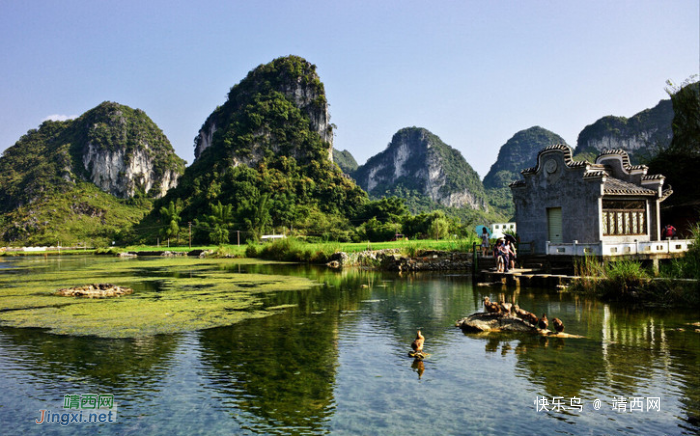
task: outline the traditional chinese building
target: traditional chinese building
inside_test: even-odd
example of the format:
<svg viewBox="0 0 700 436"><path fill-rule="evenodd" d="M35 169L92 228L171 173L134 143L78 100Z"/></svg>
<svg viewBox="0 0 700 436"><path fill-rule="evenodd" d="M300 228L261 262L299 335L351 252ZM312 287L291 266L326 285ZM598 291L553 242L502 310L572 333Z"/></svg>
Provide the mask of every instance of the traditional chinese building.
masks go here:
<svg viewBox="0 0 700 436"><path fill-rule="evenodd" d="M590 253L601 255L615 254L621 246L620 254L656 250L648 242L661 240L660 204L672 193L671 189L663 189L664 175L647 175L648 167L641 165L631 166L628 154L622 150L605 150L593 162L573 160L571 148L565 145L552 145L539 152L536 166L522 171L524 179L511 184L518 232L521 242L532 242L536 253L577 255ZM556 246L555 252L551 252L551 246Z"/></svg>

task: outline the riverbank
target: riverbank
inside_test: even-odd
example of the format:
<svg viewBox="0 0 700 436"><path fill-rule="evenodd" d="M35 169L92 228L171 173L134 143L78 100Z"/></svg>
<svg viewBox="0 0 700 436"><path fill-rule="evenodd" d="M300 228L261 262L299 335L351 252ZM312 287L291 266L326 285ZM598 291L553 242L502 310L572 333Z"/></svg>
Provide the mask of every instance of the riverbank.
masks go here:
<svg viewBox="0 0 700 436"><path fill-rule="evenodd" d="M381 242L356 242L348 243L332 242L312 243L294 238L286 238L281 240L268 243L234 245L228 244L216 246L192 246L171 244L171 246L148 246L144 245L132 246L94 247L0 247L0 255L14 256L92 254L118 254L123 252L147 255L143 253L161 253L165 252L180 253L187 253L199 250L211 252L222 257L258 257L265 252L271 256L273 252L276 257L283 257L288 261L307 262L309 257L308 253L322 253L326 258L314 263L325 263L329 261L331 255L338 252L355 253L366 251L377 251L395 249L407 254L413 254L424 250L447 251L471 251L473 241L469 238L463 239L450 239L436 240L432 239L418 240L405 240ZM251 256L246 254L256 254Z"/></svg>
<svg viewBox="0 0 700 436"><path fill-rule="evenodd" d="M405 272L430 271L472 270L473 264L471 254L463 252L453 252L433 250L420 251L411 256L401 253L400 249L385 249L387 250L367 251L356 253L339 252L333 255L327 265L332 268L339 269L350 267L358 267L364 269Z"/></svg>

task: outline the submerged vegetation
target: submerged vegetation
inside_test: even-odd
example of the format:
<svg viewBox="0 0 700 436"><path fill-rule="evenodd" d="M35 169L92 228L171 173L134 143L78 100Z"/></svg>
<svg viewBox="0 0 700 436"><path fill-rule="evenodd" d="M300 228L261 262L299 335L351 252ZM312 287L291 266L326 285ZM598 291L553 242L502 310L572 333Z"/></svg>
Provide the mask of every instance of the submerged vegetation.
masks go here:
<svg viewBox="0 0 700 436"><path fill-rule="evenodd" d="M112 338L136 337L196 330L229 325L248 319L271 315L275 308L265 307L263 299L265 293L275 291L296 291L313 287L315 282L301 277L235 273L226 269L227 265L223 260L205 260L188 258L141 260L118 260L103 257L76 268L42 268L41 263L24 268L13 268L0 275L0 325L19 327L34 327L50 329L51 333L73 335L89 335ZM59 288L84 285L97 282L107 282L132 288L136 291L128 296L106 299L85 299L55 295ZM254 261L239 260L237 266L250 264Z"/></svg>

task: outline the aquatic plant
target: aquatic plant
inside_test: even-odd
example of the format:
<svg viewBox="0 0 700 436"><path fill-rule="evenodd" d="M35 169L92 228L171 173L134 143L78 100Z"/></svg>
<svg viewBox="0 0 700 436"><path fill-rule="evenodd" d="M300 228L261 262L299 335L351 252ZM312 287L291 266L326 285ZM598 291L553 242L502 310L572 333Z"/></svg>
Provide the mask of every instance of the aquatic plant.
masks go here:
<svg viewBox="0 0 700 436"><path fill-rule="evenodd" d="M247 319L268 316L273 312L264 306L264 294L270 292L303 290L315 285L311 280L299 277L238 273L229 272L225 269L232 261L221 259L196 259L180 257L171 259L127 260L108 258L96 258L87 264L71 268L50 269L51 264L41 260L5 271L0 277L0 326L48 328L55 334L86 335L115 338L136 337L196 330L234 324ZM56 289L99 282L106 282L135 289L132 295L111 299L85 299L56 296ZM249 264L255 261L237 260L238 264Z"/></svg>
<svg viewBox="0 0 700 436"><path fill-rule="evenodd" d="M606 280L603 282L604 292L610 296L614 296L620 299L626 299L632 297L636 297L649 283L650 279L649 275L639 262L627 260L620 260L618 261L608 262L605 266Z"/></svg>

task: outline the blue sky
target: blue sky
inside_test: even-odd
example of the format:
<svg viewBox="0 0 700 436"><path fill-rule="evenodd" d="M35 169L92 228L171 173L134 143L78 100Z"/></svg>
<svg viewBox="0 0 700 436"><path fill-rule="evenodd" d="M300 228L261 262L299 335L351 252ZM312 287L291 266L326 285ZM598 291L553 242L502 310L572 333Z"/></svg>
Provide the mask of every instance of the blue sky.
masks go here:
<svg viewBox="0 0 700 436"><path fill-rule="evenodd" d="M332 121L337 125L334 147L351 151L360 164L386 147L395 131L408 126L425 127L459 150L483 178L497 158L499 148L518 131L537 125L559 134L573 147L582 128L605 115L631 116L668 97L664 90L666 79L679 83L698 72L700 61L700 8L698 0L529 1L412 1L202 1L0 0L0 150L4 150L48 117L75 117L107 100L144 110L167 135L177 153L191 164L193 160L193 139L207 116L226 99L227 91L256 66L293 53L315 64L326 89Z"/></svg>

